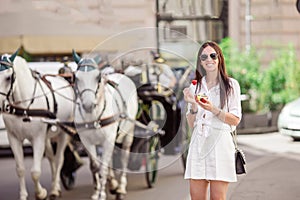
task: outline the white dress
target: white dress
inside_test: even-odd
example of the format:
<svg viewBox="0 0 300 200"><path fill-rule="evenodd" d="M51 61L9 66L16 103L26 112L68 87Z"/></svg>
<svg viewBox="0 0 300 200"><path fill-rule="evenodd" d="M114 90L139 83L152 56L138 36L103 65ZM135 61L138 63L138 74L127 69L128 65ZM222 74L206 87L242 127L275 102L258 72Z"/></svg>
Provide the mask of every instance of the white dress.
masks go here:
<svg viewBox="0 0 300 200"><path fill-rule="evenodd" d="M236 128L225 123L220 120L209 111L207 111L198 106L198 114L197 112L192 136L189 148L187 160L186 164L185 179L194 179L217 180L229 182L236 182L237 180L235 169L235 150L233 140L230 131ZM241 119L241 111L240 88L238 81L230 77L231 84L234 92L229 95L228 102L224 107L223 110L227 112L228 111ZM218 85L208 90L205 77L203 77L201 91L196 93L205 93L208 97L209 101L215 106L220 108L220 87ZM196 86L192 85L189 87L194 94ZM188 109L187 115L188 114L190 109Z"/></svg>

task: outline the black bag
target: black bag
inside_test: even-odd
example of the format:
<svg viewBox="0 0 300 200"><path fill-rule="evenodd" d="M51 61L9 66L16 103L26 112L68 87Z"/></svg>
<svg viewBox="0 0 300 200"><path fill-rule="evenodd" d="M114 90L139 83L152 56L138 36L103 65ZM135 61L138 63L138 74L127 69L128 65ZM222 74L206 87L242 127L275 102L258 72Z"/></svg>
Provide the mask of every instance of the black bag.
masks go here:
<svg viewBox="0 0 300 200"><path fill-rule="evenodd" d="M246 163L245 156L242 150L237 148L236 147L235 158L236 174L240 175L241 174L246 174L246 166L245 168Z"/></svg>
<svg viewBox="0 0 300 200"><path fill-rule="evenodd" d="M240 175L242 174L246 174L246 162L245 155L243 151L237 147L236 134L237 136L236 130L235 130L231 132L231 136L232 135L235 147L235 160L236 174Z"/></svg>

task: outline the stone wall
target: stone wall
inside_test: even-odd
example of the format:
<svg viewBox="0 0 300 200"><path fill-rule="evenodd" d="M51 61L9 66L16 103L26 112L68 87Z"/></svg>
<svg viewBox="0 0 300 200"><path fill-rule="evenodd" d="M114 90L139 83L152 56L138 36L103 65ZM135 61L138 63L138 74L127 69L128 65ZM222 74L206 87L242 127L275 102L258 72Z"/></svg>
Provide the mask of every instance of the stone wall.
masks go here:
<svg viewBox="0 0 300 200"><path fill-rule="evenodd" d="M262 60L263 65L268 64L274 57L275 50L280 48L288 44L293 44L297 51L298 58L300 55L300 23L299 25L300 15L297 11L296 6L296 0L251 0L251 18L252 18L250 27L251 37L251 44L261 53L263 53ZM246 26L245 22L246 4L246 0L241 0L237 1L229 1L229 27L230 37L237 41L241 48L244 49L246 45Z"/></svg>
<svg viewBox="0 0 300 200"><path fill-rule="evenodd" d="M243 116L241 121L237 128L238 134L251 134L255 133L255 134L259 133L274 132L278 130L277 125L278 118L280 111L271 111L273 112L263 113L243 113Z"/></svg>

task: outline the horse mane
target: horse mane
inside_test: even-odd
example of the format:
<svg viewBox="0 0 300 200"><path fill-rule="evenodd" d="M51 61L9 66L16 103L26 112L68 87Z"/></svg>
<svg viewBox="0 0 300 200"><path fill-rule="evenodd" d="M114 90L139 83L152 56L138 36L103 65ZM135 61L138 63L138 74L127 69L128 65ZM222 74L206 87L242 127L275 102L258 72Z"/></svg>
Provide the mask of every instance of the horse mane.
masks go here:
<svg viewBox="0 0 300 200"><path fill-rule="evenodd" d="M25 59L19 56L17 56L14 61L14 70L16 74L16 76L24 77L29 78L27 77L31 77L31 72L27 62Z"/></svg>
<svg viewBox="0 0 300 200"><path fill-rule="evenodd" d="M105 98L104 96L107 89L105 86L106 86L107 82L106 77L102 77L100 82L98 83L98 87L99 87L97 92L96 95L96 104L100 104L101 101Z"/></svg>

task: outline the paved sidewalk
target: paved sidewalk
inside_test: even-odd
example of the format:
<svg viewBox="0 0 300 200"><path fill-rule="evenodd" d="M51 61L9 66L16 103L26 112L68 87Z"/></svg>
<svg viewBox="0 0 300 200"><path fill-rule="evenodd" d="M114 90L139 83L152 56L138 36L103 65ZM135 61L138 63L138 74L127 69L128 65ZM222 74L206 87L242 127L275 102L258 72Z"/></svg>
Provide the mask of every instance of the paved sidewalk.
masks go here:
<svg viewBox="0 0 300 200"><path fill-rule="evenodd" d="M273 153L285 153L289 152L299 154L300 156L300 142L294 142L292 138L288 136L285 136L277 132L272 133L259 134L239 135L239 133L237 138L238 144L242 145L251 146L251 147L256 149L259 151L261 151Z"/></svg>
<svg viewBox="0 0 300 200"><path fill-rule="evenodd" d="M240 176L238 182L230 185L228 196L228 200L296 200L300 199L300 175L299 171L300 167L300 161L293 159L280 156L276 155L272 155L263 157L256 161L247 165L248 173L245 175Z"/></svg>
<svg viewBox="0 0 300 200"><path fill-rule="evenodd" d="M278 132L258 135L242 135L238 136L238 141L241 147L245 149L249 146L256 149L258 154L264 155L256 160L247 164L247 174L238 177L238 182L230 185L228 196L228 200L296 200L300 199L300 143L295 142L289 137L281 135ZM255 153L255 151L251 150Z"/></svg>

